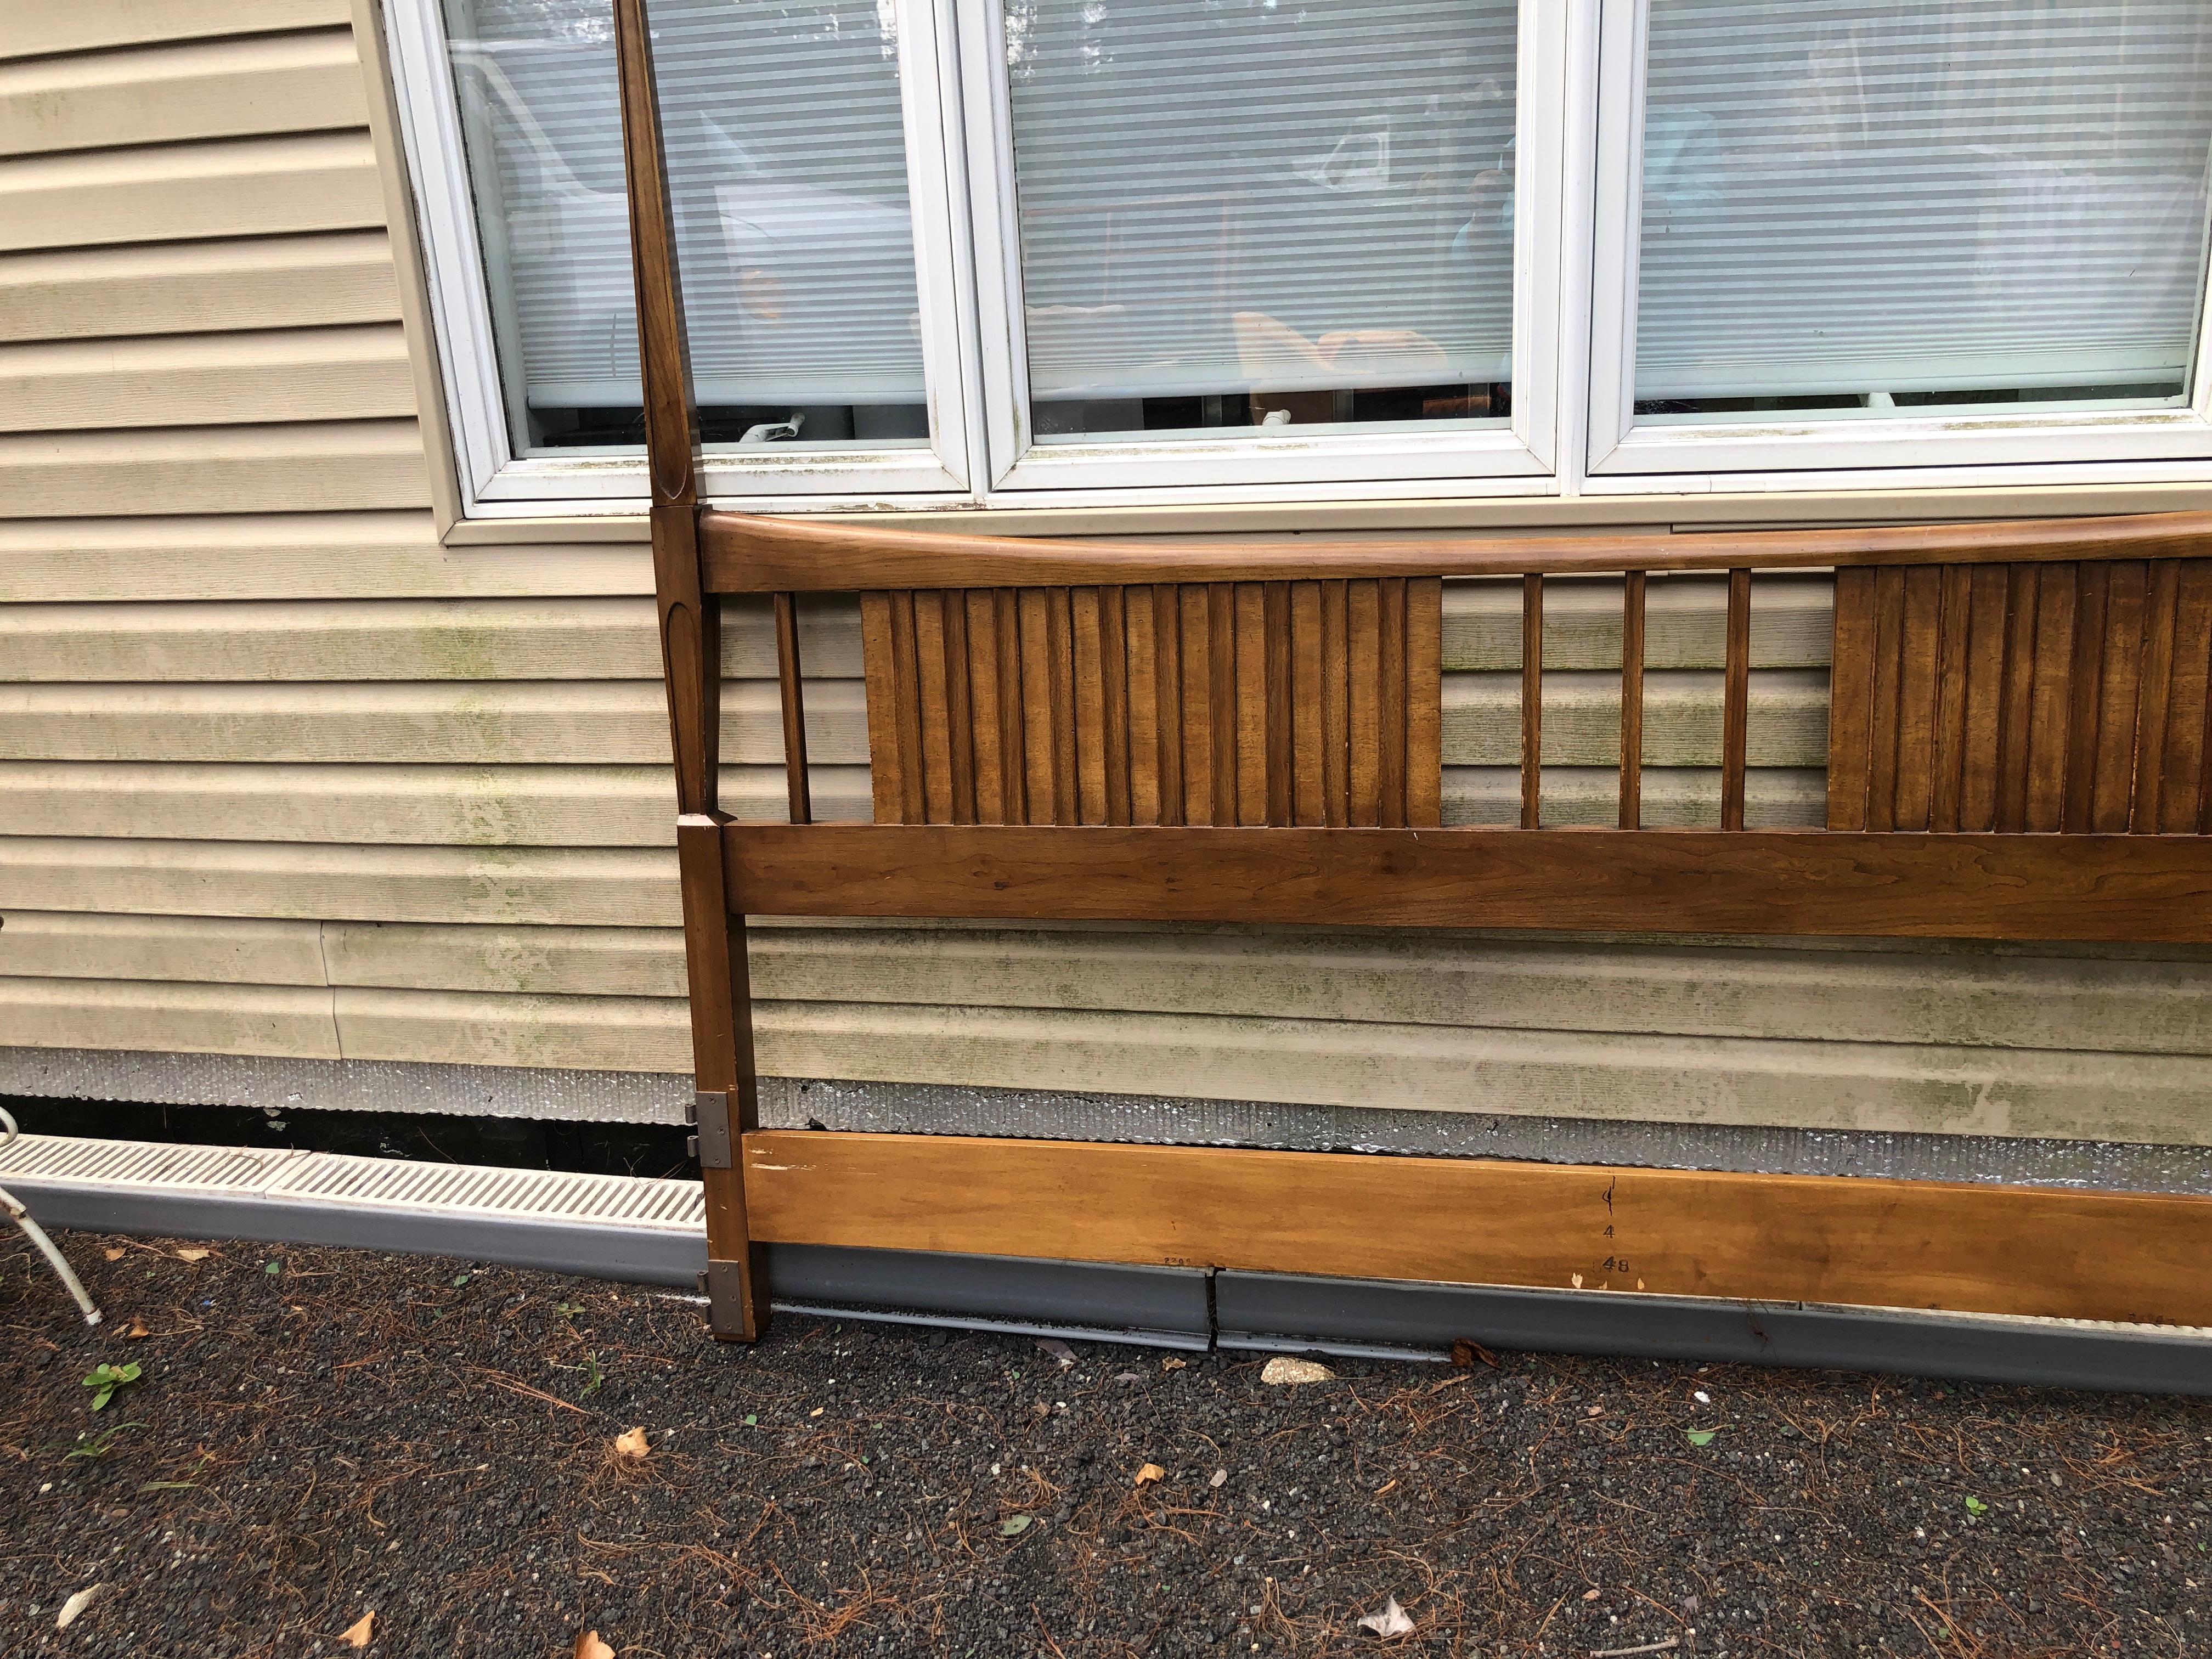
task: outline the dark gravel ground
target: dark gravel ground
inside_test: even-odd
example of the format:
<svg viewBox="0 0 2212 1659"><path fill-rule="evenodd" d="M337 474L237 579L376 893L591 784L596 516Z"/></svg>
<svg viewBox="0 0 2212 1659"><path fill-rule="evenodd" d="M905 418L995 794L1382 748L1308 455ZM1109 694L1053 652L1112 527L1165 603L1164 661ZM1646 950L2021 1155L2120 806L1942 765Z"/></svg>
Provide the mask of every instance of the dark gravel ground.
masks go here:
<svg viewBox="0 0 2212 1659"><path fill-rule="evenodd" d="M1580 1655L1660 1644L1657 1652L2035 1656L2212 1653L2212 1405L1859 1376L1499 1354L1493 1367L1340 1361L1334 1382L1267 1386L1259 1358L1075 1344L1073 1367L1028 1340L790 1319L750 1351L713 1344L688 1300L625 1287L437 1260L221 1243L194 1261L169 1243L65 1236L112 1322L88 1334L44 1270L12 1242L0 1251L0 1651L231 1658L349 1652L341 1633L374 1611L373 1655L569 1656L590 1629L621 1656L1321 1654ZM143 1370L97 1415L80 1379L100 1360ZM1355 1624L1395 1595L1415 1630L1388 1645ZM55 1629L64 1599L95 1583L106 1587L67 1630ZM632 1461L613 1443L637 1426L650 1450Z"/></svg>

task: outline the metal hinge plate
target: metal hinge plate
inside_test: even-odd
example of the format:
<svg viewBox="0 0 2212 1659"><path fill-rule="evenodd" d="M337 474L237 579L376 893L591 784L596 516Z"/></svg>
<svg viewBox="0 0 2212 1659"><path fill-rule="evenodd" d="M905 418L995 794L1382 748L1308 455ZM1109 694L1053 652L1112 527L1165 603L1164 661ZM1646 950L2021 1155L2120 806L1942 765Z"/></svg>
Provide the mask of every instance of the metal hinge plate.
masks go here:
<svg viewBox="0 0 2212 1659"><path fill-rule="evenodd" d="M694 1119L698 1132L690 1140L694 1156L702 1169L727 1170L732 1168L732 1145L728 1094L725 1091L699 1091L695 1094Z"/></svg>

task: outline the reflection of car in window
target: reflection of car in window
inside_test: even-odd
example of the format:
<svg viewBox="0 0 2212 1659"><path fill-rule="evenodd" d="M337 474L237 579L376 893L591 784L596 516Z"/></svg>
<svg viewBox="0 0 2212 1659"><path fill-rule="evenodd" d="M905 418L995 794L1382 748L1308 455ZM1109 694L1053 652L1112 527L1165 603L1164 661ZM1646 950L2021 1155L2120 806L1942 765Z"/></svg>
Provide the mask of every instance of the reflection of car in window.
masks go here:
<svg viewBox="0 0 2212 1659"><path fill-rule="evenodd" d="M784 177L714 111L668 98L665 122L698 400L704 405L920 404L923 393L916 337L910 219L902 207ZM635 407L640 394L612 50L528 43L456 42L452 51L460 96L491 136L501 211L482 216L505 244L487 252L509 268L529 405L535 410Z"/></svg>

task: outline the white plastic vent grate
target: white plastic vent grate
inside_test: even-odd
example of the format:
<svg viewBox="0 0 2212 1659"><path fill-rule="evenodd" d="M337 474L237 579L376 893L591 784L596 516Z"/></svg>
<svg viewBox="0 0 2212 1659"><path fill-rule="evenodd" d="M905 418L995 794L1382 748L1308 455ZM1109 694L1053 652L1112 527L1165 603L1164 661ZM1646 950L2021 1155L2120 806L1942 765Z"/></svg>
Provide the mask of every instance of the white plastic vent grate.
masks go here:
<svg viewBox="0 0 2212 1659"><path fill-rule="evenodd" d="M705 1204L700 1182L421 1163L283 1150L171 1145L25 1134L0 1153L0 1179L152 1194L223 1195L450 1216L506 1217L678 1232L703 1232Z"/></svg>

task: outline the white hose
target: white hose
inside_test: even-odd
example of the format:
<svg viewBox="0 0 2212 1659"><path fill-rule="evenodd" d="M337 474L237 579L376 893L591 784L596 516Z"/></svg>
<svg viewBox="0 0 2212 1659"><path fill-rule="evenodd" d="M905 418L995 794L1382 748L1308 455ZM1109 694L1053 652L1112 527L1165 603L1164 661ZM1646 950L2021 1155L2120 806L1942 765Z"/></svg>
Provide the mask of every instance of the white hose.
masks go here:
<svg viewBox="0 0 2212 1659"><path fill-rule="evenodd" d="M0 1209L4 1209L46 1259L77 1304L88 1326L98 1326L102 1316L68 1261L21 1203L3 1188L0 1188ZM20 1129L10 1114L0 1107L0 1151L18 1138Z"/></svg>

